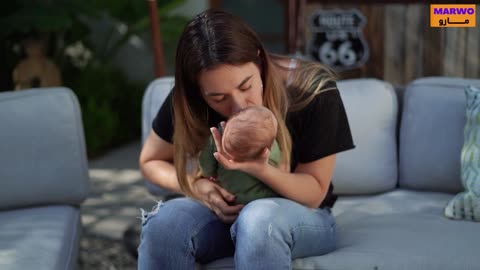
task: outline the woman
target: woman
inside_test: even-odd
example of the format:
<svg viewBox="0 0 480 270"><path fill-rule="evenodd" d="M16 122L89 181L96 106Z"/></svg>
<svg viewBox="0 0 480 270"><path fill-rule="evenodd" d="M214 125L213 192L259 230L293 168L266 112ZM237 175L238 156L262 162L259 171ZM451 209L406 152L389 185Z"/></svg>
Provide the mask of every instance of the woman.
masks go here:
<svg viewBox="0 0 480 270"><path fill-rule="evenodd" d="M177 48L174 89L158 112L140 156L140 166L143 174L151 182L169 190L186 194L189 198L174 199L159 205L144 218L138 262L139 269L194 269L195 262L207 263L220 258L234 255L236 269L290 269L292 259L325 254L335 249L335 221L329 210L334 202L331 183L335 162L335 154L354 147L343 104L331 73L318 64L302 62L295 63L286 58L268 55L254 32L239 18L221 11L208 10L197 16L186 26ZM282 161L290 165L290 173L267 164L268 150L259 160L246 162L229 161L222 155L221 136L215 128L220 122L241 109L252 105L268 107L278 119L278 141L282 155ZM244 206L233 204L235 196L212 181L187 173L187 159L195 159L209 137L210 133L214 136L218 151L214 156L225 168L241 170L261 180L283 197L256 200Z"/></svg>

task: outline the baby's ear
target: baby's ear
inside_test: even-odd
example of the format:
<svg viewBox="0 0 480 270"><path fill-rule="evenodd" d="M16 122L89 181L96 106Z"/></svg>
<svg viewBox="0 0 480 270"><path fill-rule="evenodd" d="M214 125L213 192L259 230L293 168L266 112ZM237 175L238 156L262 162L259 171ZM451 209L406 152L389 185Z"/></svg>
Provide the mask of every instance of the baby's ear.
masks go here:
<svg viewBox="0 0 480 270"><path fill-rule="evenodd" d="M270 154L270 151L268 147L266 147L263 151L261 157L264 159L268 159Z"/></svg>

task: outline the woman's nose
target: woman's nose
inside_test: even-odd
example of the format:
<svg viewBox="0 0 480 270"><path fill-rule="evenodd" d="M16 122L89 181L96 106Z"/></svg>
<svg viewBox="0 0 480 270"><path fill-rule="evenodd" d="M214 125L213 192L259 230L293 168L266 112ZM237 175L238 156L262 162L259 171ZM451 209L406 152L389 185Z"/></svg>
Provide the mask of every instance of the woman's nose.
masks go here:
<svg viewBox="0 0 480 270"><path fill-rule="evenodd" d="M242 98L234 98L232 102L231 113L233 114L247 107L247 102Z"/></svg>

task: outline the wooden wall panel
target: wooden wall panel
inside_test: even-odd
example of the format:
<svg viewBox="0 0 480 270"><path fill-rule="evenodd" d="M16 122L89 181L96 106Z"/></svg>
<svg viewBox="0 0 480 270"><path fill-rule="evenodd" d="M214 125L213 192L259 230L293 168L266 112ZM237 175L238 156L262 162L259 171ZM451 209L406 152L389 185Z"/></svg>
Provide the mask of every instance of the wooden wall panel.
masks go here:
<svg viewBox="0 0 480 270"><path fill-rule="evenodd" d="M383 58L384 60L384 68L385 70L383 79L384 79L394 84L399 84L404 80L397 75L403 73L405 62L405 44L404 40L405 34L405 27L398 27L405 19L406 6L402 5L389 5L384 8L385 12L385 49Z"/></svg>
<svg viewBox="0 0 480 270"><path fill-rule="evenodd" d="M403 79L404 82L409 82L421 76L423 68L423 55L424 51L423 32L428 26L426 17L422 15L427 12L428 12L423 5L408 5L406 8L404 27L406 28L404 42L405 53ZM399 24L396 28L401 27ZM391 42L386 40L385 40L385 42Z"/></svg>
<svg viewBox="0 0 480 270"><path fill-rule="evenodd" d="M466 57L465 63L464 76L471 78L480 78L480 20L479 22L480 17L479 13L480 13L479 7L477 5L477 14L476 18L477 26L476 28L469 28L466 33L467 37L465 53L465 59Z"/></svg>
<svg viewBox="0 0 480 270"><path fill-rule="evenodd" d="M473 78L480 78L480 5L477 5L477 26L473 28L431 28L429 24L429 15L430 9L429 5L419 3L401 4L365 4L361 5L349 4L337 4L330 2L326 4L313 3L307 2L305 15L310 16L316 9L351 8L358 8L367 18L367 23L363 32L368 42L370 50L370 57L366 64L358 69L340 73L341 78L351 78L374 77L388 81L397 86L404 85L417 78L428 76L447 76ZM307 28L305 37L307 41L310 36Z"/></svg>

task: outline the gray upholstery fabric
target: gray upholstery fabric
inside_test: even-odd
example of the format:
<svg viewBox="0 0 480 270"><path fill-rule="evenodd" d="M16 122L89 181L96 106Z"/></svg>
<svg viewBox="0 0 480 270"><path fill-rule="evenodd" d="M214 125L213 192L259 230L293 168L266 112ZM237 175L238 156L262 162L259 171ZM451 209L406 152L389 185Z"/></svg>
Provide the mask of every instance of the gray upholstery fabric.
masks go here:
<svg viewBox="0 0 480 270"><path fill-rule="evenodd" d="M80 212L78 208L69 206L49 206L0 212L0 269L5 270L32 269L40 270L71 269L75 269L76 267L81 227L80 220Z"/></svg>
<svg viewBox="0 0 480 270"><path fill-rule="evenodd" d="M449 194L396 190L385 194L373 196L349 210L344 211L337 216L338 232L338 247L336 251L323 256L298 259L293 262L293 269L327 269L358 270L387 269L392 270L401 269L418 270L429 269L444 270L459 269L478 269L479 265L478 254L480 239L480 227L475 222L453 221L443 217L443 208L452 196ZM233 269L233 262L230 257L207 265L202 269Z"/></svg>
<svg viewBox="0 0 480 270"><path fill-rule="evenodd" d="M359 205L372 198L372 195L354 195L352 196L340 196L335 203L333 208L331 209L334 216L337 216L350 209Z"/></svg>
<svg viewBox="0 0 480 270"><path fill-rule="evenodd" d="M398 105L396 95L391 85L385 82L373 79L356 79L339 81L338 86L346 111L349 121L354 142L356 149L337 154L337 161L333 181L335 185L335 193L340 195L369 194L389 191L396 187L398 170L397 165L397 154L396 131Z"/></svg>
<svg viewBox="0 0 480 270"><path fill-rule="evenodd" d="M152 129L152 123L161 106L172 89L174 84L174 77L163 77L155 80L149 84L143 98L142 105L142 142L144 142L148 136ZM148 181L144 181L146 186L150 193L157 195L164 195L171 194L172 192L154 185Z"/></svg>
<svg viewBox="0 0 480 270"><path fill-rule="evenodd" d="M337 221L339 227L338 234L338 249L334 252L320 257L298 260L295 265L302 269L446 269L478 269L478 243L480 243L480 227L472 222L461 222L448 220L442 216L444 206L453 195L447 194L398 190L386 194L373 197L369 201L339 215Z"/></svg>
<svg viewBox="0 0 480 270"><path fill-rule="evenodd" d="M174 77L163 77L155 80L149 84L143 98L142 105L142 143L146 139L152 127L152 122L161 106L172 89L174 84Z"/></svg>
<svg viewBox="0 0 480 270"><path fill-rule="evenodd" d="M437 78L433 77L420 79L413 82L407 87L404 98L404 104L400 134L399 167L399 183L400 187L419 190L436 191L455 193L463 190L460 178L460 155L463 142L463 133L465 122L466 99L464 89L469 84L480 86L480 80L473 80L454 78Z"/></svg>
<svg viewBox="0 0 480 270"><path fill-rule="evenodd" d="M8 209L35 205L56 204L69 204L78 205L86 198L88 191L88 173L82 122L77 99L69 89L63 88L52 88L0 93L0 157L1 166L0 175L1 186L0 191L0 209Z"/></svg>

